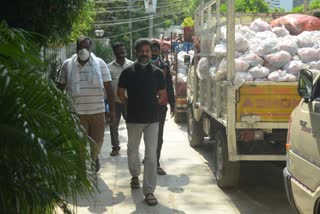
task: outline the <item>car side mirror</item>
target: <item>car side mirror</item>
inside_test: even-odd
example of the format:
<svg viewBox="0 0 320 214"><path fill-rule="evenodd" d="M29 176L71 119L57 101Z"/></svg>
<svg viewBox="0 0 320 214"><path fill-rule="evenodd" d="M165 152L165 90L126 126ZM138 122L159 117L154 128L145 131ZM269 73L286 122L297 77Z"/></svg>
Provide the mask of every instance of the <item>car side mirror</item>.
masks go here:
<svg viewBox="0 0 320 214"><path fill-rule="evenodd" d="M304 69L300 71L298 82L298 93L300 96L300 97L304 98L306 102L310 101L311 100L312 102L313 88L313 76L311 71L306 69Z"/></svg>

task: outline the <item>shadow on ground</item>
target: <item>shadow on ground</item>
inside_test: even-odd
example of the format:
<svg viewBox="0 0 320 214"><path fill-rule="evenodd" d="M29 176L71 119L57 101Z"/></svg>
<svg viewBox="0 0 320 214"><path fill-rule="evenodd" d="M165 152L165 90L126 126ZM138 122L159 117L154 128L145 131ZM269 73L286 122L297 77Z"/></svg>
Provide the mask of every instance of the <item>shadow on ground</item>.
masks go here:
<svg viewBox="0 0 320 214"><path fill-rule="evenodd" d="M92 197L88 196L88 198L84 198L80 196L77 197L77 206L80 207L88 207L88 211L92 212L93 213L105 213L108 211L108 207L110 207L120 203L125 200L125 196L123 192L113 193L105 182L99 177L97 177L97 183L99 190L98 192L98 190L94 192Z"/></svg>
<svg viewBox="0 0 320 214"><path fill-rule="evenodd" d="M240 168L240 177L239 186L233 189L223 190L230 198L241 213L250 214L271 214L269 213L278 214L292 214L296 213L294 209L291 208L287 200L282 175L282 171L285 165L285 162L250 161L249 161L242 161ZM212 179L215 179L214 172L214 147L213 142L206 142L202 145L194 148L205 160L212 173Z"/></svg>
<svg viewBox="0 0 320 214"><path fill-rule="evenodd" d="M160 203L158 203L158 205L151 207L153 206L148 206L144 200L144 197L142 192L141 189L137 189L139 190L131 190L131 193L133 201L137 209L130 213L133 214L142 214L147 212L145 211L149 211L146 213L152 213L171 214L184 214L185 212L176 209L172 209L168 207L167 207Z"/></svg>

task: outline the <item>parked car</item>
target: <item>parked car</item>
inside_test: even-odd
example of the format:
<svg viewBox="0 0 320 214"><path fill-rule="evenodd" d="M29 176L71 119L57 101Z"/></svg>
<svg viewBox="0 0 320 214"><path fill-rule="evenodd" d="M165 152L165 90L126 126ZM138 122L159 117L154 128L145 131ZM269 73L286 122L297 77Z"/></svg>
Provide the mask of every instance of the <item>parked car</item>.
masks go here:
<svg viewBox="0 0 320 214"><path fill-rule="evenodd" d="M286 162L286 167L283 171L284 181L288 199L291 205L294 206L299 213L312 214L320 213L320 71L312 70L302 70L300 73L298 83L298 92L302 99L298 105L291 114L288 131L286 149L287 149Z"/></svg>

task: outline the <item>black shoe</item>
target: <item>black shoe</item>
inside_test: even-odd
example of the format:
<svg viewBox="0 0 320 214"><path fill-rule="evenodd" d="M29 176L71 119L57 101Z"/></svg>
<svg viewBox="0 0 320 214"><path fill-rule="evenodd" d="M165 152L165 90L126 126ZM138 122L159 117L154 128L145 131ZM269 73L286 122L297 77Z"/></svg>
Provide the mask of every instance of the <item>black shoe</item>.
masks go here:
<svg viewBox="0 0 320 214"><path fill-rule="evenodd" d="M117 156L119 154L120 148L119 146L118 148L112 149L111 153L110 151L110 156Z"/></svg>
<svg viewBox="0 0 320 214"><path fill-rule="evenodd" d="M100 169L100 164L99 157L96 161L95 166L95 172L98 172Z"/></svg>
<svg viewBox="0 0 320 214"><path fill-rule="evenodd" d="M164 169L160 167L157 167L157 174L160 175L166 175L166 173Z"/></svg>

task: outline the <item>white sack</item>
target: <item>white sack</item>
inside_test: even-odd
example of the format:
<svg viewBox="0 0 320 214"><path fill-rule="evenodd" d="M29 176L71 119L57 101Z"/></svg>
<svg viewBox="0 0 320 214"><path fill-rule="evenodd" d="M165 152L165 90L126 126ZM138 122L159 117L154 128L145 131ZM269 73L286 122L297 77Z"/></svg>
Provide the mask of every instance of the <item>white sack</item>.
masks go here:
<svg viewBox="0 0 320 214"><path fill-rule="evenodd" d="M186 83L187 81L187 76L185 74L179 73L177 75L177 82L180 83Z"/></svg>
<svg viewBox="0 0 320 214"><path fill-rule="evenodd" d="M311 69L315 69L320 70L320 60L316 61L313 61L308 63L307 65L310 66Z"/></svg>
<svg viewBox="0 0 320 214"><path fill-rule="evenodd" d="M226 78L227 68L226 60L224 57L221 62L219 64L218 69L215 76L212 78L217 81L223 79L225 76Z"/></svg>
<svg viewBox="0 0 320 214"><path fill-rule="evenodd" d="M270 25L266 22L262 20L259 18L255 20L250 24L250 29L256 32L267 31L271 31L271 29Z"/></svg>
<svg viewBox="0 0 320 214"><path fill-rule="evenodd" d="M268 76L268 80L273 81L287 81L287 79L286 72L281 70L279 70L271 72Z"/></svg>
<svg viewBox="0 0 320 214"><path fill-rule="evenodd" d="M297 55L298 55L302 62L307 63L314 61L316 61L320 59L320 51L319 49L309 48L302 48L297 51Z"/></svg>
<svg viewBox="0 0 320 214"><path fill-rule="evenodd" d="M300 48L309 47L313 47L315 44L314 38L312 37L314 37L314 33L310 31L305 31L303 32L297 36L297 43Z"/></svg>
<svg viewBox="0 0 320 214"><path fill-rule="evenodd" d="M248 74L249 72L253 78L254 79L263 79L267 77L270 73L269 69L263 66L259 65L254 67L253 67L248 70Z"/></svg>
<svg viewBox="0 0 320 214"><path fill-rule="evenodd" d="M309 65L305 64L300 60L294 60L292 61L291 61L283 67L283 70L286 70L287 74L289 74L298 75L298 74L301 69L305 69L309 68Z"/></svg>
<svg viewBox="0 0 320 214"><path fill-rule="evenodd" d="M289 35L289 32L286 28L282 27L273 27L272 30L273 33L277 35L277 37L283 37Z"/></svg>
<svg viewBox="0 0 320 214"><path fill-rule="evenodd" d="M263 65L264 63L264 59L253 53L249 54L248 54L244 56L243 55L243 60L247 62L252 67L259 65Z"/></svg>
<svg viewBox="0 0 320 214"><path fill-rule="evenodd" d="M277 39L269 38L270 39L266 39L260 42L260 44L253 44L256 46L251 46L251 48L253 51L255 53L260 56L263 56L269 54L274 53L280 50Z"/></svg>
<svg viewBox="0 0 320 214"><path fill-rule="evenodd" d="M269 54L265 56L264 57L265 60L273 66L271 67L279 68L283 67L285 65L290 62L291 58L291 56L288 52L284 51L280 51L280 52Z"/></svg>
<svg viewBox="0 0 320 214"><path fill-rule="evenodd" d="M245 36L241 35L240 33L236 33L235 36L235 47L236 51L240 51L241 52L246 51L249 47L249 43L247 39L246 40Z"/></svg>
<svg viewBox="0 0 320 214"><path fill-rule="evenodd" d="M226 46L222 43L220 43L216 45L214 49L214 53L219 57L227 56L226 55Z"/></svg>
<svg viewBox="0 0 320 214"><path fill-rule="evenodd" d="M209 69L209 65L208 61L206 57L203 57L199 60L196 71L198 75L198 77L202 80L207 79L209 76L209 72L208 74Z"/></svg>
<svg viewBox="0 0 320 214"><path fill-rule="evenodd" d="M251 75L249 73L245 72L236 72L233 80L233 85L237 88L239 88L244 82L249 81L253 81L253 79Z"/></svg>
<svg viewBox="0 0 320 214"><path fill-rule="evenodd" d="M297 51L299 48L297 42L296 37L292 36L287 36L282 38L281 38L279 42L280 51L281 50L286 51L292 55L290 56L292 56L296 55Z"/></svg>
<svg viewBox="0 0 320 214"><path fill-rule="evenodd" d="M235 59L235 71L238 72L243 72L247 71L250 66L247 62L242 59Z"/></svg>

